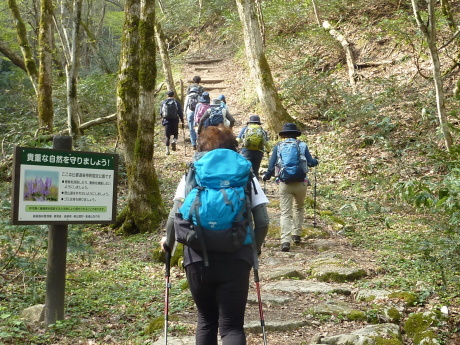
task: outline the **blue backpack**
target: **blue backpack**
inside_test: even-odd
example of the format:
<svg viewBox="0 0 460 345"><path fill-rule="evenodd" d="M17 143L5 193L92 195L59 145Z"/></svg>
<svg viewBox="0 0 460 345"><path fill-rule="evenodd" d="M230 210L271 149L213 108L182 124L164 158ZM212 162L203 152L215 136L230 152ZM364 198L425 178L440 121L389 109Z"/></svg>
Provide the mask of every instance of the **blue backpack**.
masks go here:
<svg viewBox="0 0 460 345"><path fill-rule="evenodd" d="M186 196L184 202L175 217L175 229L177 241L203 253L205 264L208 264L207 251L233 252L245 245L252 244L250 212L251 163L241 155L234 151L226 149L215 149L205 154L191 165L186 178Z"/></svg>
<svg viewBox="0 0 460 345"><path fill-rule="evenodd" d="M220 124L224 124L225 114L226 116L226 110L225 108L221 108L219 104L218 106L211 105L210 109L209 107L210 114L203 124L204 128L211 126L217 126Z"/></svg>
<svg viewBox="0 0 460 345"><path fill-rule="evenodd" d="M279 170L278 175L279 180L285 183L304 181L308 170L307 165L306 158L304 153L306 149L306 144L294 138L290 138L278 144L277 157L276 165Z"/></svg>

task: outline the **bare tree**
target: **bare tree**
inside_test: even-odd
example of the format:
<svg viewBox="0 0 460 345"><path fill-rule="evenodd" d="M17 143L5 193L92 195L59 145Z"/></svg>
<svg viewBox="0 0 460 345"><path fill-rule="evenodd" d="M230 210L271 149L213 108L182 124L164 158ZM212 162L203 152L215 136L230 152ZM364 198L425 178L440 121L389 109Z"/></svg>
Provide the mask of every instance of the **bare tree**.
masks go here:
<svg viewBox="0 0 460 345"><path fill-rule="evenodd" d="M266 118L269 127L274 131L280 130L283 122L296 122L287 112L283 106L276 90L271 71L264 52L263 41L260 29L255 0L236 0L240 19L242 23L247 60L255 86L260 103L262 111Z"/></svg>
<svg viewBox="0 0 460 345"><path fill-rule="evenodd" d="M161 221L166 215L162 201L153 160L153 145L155 116L153 101L156 76L156 67L155 63L154 0L127 0L125 6L125 22L123 32L119 77L117 89L117 105L119 137L123 148L128 184L128 193L127 204L118 217L117 222L123 233L148 232L158 230Z"/></svg>
<svg viewBox="0 0 460 345"><path fill-rule="evenodd" d="M426 0L428 7L428 19L426 24L423 20L418 5L418 0L411 0L414 14L416 20L419 28L421 31L428 45L432 63L434 84L435 85L437 106L438 116L439 122L444 138L445 145L448 151L451 149L453 142L452 136L449 130L449 126L446 113L445 101L439 56L436 41L437 36L436 27L435 0Z"/></svg>
<svg viewBox="0 0 460 345"><path fill-rule="evenodd" d="M167 46L165 40L165 36L160 22L157 19L155 22L155 32L160 55L165 76L166 83L168 90L172 90L177 96L177 94L171 69L171 65L168 52Z"/></svg>

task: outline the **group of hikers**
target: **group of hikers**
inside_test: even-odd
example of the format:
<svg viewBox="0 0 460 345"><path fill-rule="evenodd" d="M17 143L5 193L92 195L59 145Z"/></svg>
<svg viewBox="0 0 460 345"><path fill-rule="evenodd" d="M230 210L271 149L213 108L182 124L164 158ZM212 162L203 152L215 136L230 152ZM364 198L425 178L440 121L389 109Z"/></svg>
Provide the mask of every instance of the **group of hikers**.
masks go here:
<svg viewBox="0 0 460 345"><path fill-rule="evenodd" d="M162 101L160 105L160 115L162 120L162 124L165 128L166 146L166 154L170 155L170 145L173 152L176 150L176 144L179 133L179 122L180 120L182 129L184 129L184 122L186 119L189 132L190 140L193 150L197 150L197 139L203 128L211 126L217 126L221 124L231 128L235 125L235 119L230 113L226 104L225 96L221 95L215 99L211 100L209 95L200 84L201 80L201 76L195 76L193 79L194 84L188 86L184 103L184 108L182 108L181 102L175 98L174 91L168 91L166 100Z"/></svg>
<svg viewBox="0 0 460 345"><path fill-rule="evenodd" d="M308 167L315 167L319 163L317 158L312 157L305 142L298 140L301 132L294 123L286 123L278 134L282 140L271 149L267 133L261 128L261 118L253 114L237 136L233 134L234 119L228 110L224 96L211 100L200 84L201 78L195 75L193 85L189 85L185 105L185 111L192 147L197 150L187 173L183 176L177 187L166 226L166 235L159 243L165 252L170 253L176 242L184 245L184 266L189 287L198 312L196 335L196 345L218 345L217 337L219 332L223 345L245 345L244 318L249 286L250 269L258 270L258 259L268 231L269 219L267 208L269 201L260 184L259 169L264 152L271 153L268 168L261 178L264 182L274 177L279 189L280 203L281 251L289 252L291 243L300 244L303 223L305 198L309 182L307 176ZM160 110L165 128L167 155L170 147L175 151L180 119L184 129L184 112L170 90L167 100L163 101ZM165 104L171 99L175 100L178 111L175 120L166 120L164 114L167 110ZM195 105L191 107L194 102L194 93L198 95Z"/></svg>

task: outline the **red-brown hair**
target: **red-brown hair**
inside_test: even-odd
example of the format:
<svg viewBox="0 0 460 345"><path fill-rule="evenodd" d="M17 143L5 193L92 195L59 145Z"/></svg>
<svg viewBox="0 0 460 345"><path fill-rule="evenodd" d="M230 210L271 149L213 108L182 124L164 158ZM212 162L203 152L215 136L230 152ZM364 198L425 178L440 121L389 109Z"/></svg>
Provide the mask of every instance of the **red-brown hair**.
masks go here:
<svg viewBox="0 0 460 345"><path fill-rule="evenodd" d="M202 130L199 137L199 151L210 151L219 148L223 148L232 150L237 151L238 143L235 136L230 128L225 127L222 125L217 126L210 126Z"/></svg>

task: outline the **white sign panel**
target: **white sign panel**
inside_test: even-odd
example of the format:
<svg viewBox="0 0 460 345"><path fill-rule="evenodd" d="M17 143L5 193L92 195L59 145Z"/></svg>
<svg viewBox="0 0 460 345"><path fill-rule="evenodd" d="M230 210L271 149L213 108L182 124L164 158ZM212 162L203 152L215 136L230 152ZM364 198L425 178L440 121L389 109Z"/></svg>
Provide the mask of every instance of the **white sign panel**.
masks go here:
<svg viewBox="0 0 460 345"><path fill-rule="evenodd" d="M118 155L65 150L26 148L17 147L15 153L15 164L13 206L13 224L59 224L82 223L115 223L116 211L116 203Z"/></svg>

